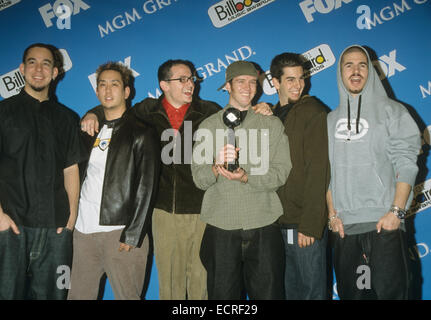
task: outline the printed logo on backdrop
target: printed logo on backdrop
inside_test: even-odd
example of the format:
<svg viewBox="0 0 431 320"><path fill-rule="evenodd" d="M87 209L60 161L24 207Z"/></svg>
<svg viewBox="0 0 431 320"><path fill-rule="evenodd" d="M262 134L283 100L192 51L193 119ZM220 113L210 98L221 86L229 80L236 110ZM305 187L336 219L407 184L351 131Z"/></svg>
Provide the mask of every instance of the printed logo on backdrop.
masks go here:
<svg viewBox="0 0 431 320"><path fill-rule="evenodd" d="M99 24L98 26L99 32L100 37L103 38L114 32L122 29L126 27L131 24L141 20L144 14L149 15L153 14L169 6L175 2L177 2L180 0L148 0L143 3L142 7L142 11L135 8L129 10L117 15L111 20L107 20L104 26Z"/></svg>
<svg viewBox="0 0 431 320"><path fill-rule="evenodd" d="M343 4L348 4L354 0L306 0L299 3L301 9L307 22L310 23L314 21L313 15L317 12L321 14L326 14L330 13L334 10L341 8Z"/></svg>
<svg viewBox="0 0 431 320"><path fill-rule="evenodd" d="M430 254L430 249L427 243L423 242L420 243L416 243L416 245L408 248L409 256L411 260L417 260L417 258L422 259Z"/></svg>
<svg viewBox="0 0 431 320"><path fill-rule="evenodd" d="M223 0L210 7L208 10L208 14L214 26L218 28L221 28L265 6L275 1L276 0Z"/></svg>
<svg viewBox="0 0 431 320"><path fill-rule="evenodd" d="M202 66L195 68L199 75L203 80L209 77L211 77L223 71L224 72L228 66L232 63L236 61L249 59L251 56L256 54L251 47L246 45L234 50L230 53L226 54L222 57L217 57L216 61L208 62Z"/></svg>
<svg viewBox="0 0 431 320"><path fill-rule="evenodd" d="M25 81L23 76L18 68L17 68L1 76L0 77L0 95L5 99L14 95L20 92L20 90L25 86ZM63 57L63 64L64 72L66 72L72 68L72 62L69 55L65 49L59 49Z"/></svg>
<svg viewBox="0 0 431 320"><path fill-rule="evenodd" d="M306 60L304 67L304 77L309 77L318 73L328 68L334 64L336 60L334 55L330 47L326 44L322 44L318 46L302 54L302 55ZM272 77L269 70L265 72L265 78L263 82L263 90L266 95L273 95L277 93L275 88L272 82Z"/></svg>
<svg viewBox="0 0 431 320"><path fill-rule="evenodd" d="M0 11L4 10L20 2L22 0L0 0Z"/></svg>
<svg viewBox="0 0 431 320"><path fill-rule="evenodd" d="M412 9L412 4L416 4L420 5L425 3L429 0L399 0L401 1L396 1L380 9L378 9L372 12L370 7L366 5L361 5L357 8L356 13L360 15L357 19L356 24L357 28L361 30L369 30L388 21L390 21Z"/></svg>
<svg viewBox="0 0 431 320"><path fill-rule="evenodd" d="M82 0L56 0L52 5L48 3L38 9L46 27L48 28L53 26L52 19L57 18L56 25L58 29L71 29L71 22L70 17L81 13L81 9L84 11L89 9L91 7Z"/></svg>
<svg viewBox="0 0 431 320"><path fill-rule="evenodd" d="M413 200L408 211L408 216L413 215L418 213L431 207L431 179L429 179L424 182L417 185L413 188Z"/></svg>
<svg viewBox="0 0 431 320"><path fill-rule="evenodd" d="M372 62L376 70L379 75L380 80L382 80L386 78L389 78L395 75L396 71L401 72L407 69L406 68L406 67L400 64L396 59L396 54L397 52L394 48L387 56L386 54L379 57L378 60Z"/></svg>
<svg viewBox="0 0 431 320"><path fill-rule="evenodd" d="M428 88L425 87L421 85L419 85L419 88L421 92L422 98L424 99L431 95L431 81L428 81Z"/></svg>
<svg viewBox="0 0 431 320"><path fill-rule="evenodd" d="M124 59L124 61L125 62L121 61L118 62L129 68L132 72L134 78L136 78L141 75L135 70L131 68L131 56L128 57ZM97 84L96 73L94 73L90 75L89 74L88 78L93 89L96 93Z"/></svg>
<svg viewBox="0 0 431 320"><path fill-rule="evenodd" d="M227 67L232 63L236 61L249 59L249 58L257 53L249 46L245 45L234 50L228 53L221 57L218 57L213 60L202 65L196 68L196 71L199 77L203 80L214 76L222 72L224 73ZM152 98L158 98L162 94L158 88L155 89L155 94L148 92L148 96Z"/></svg>

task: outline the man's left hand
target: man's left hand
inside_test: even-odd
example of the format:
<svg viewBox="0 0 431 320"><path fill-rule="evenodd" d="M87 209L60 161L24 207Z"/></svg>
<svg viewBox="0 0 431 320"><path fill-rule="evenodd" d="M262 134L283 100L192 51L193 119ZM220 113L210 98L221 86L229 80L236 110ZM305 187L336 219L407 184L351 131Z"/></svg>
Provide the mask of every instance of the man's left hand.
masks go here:
<svg viewBox="0 0 431 320"><path fill-rule="evenodd" d="M310 246L314 243L315 239L314 237L310 237L303 234L299 232L298 233L298 244L300 248L304 248L308 246Z"/></svg>
<svg viewBox="0 0 431 320"><path fill-rule="evenodd" d="M245 173L243 169L241 168L239 168L232 172L228 171L227 169L222 166L217 166L217 172L221 175L230 180L236 180L241 181L242 176L243 177Z"/></svg>
<svg viewBox="0 0 431 320"><path fill-rule="evenodd" d="M120 243L120 246L118 250L121 252L123 251L130 252L130 249L131 251L134 247L130 245L124 243Z"/></svg>
<svg viewBox="0 0 431 320"><path fill-rule="evenodd" d="M392 212L388 212L379 220L376 226L377 232L378 233L380 233L382 228L389 231L398 229L400 225L401 221L398 217L395 216Z"/></svg>
<svg viewBox="0 0 431 320"><path fill-rule="evenodd" d="M71 231L73 231L73 228L71 228L67 226L65 227L60 227L56 229L56 233L59 234L63 232L63 228L64 230L65 228Z"/></svg>

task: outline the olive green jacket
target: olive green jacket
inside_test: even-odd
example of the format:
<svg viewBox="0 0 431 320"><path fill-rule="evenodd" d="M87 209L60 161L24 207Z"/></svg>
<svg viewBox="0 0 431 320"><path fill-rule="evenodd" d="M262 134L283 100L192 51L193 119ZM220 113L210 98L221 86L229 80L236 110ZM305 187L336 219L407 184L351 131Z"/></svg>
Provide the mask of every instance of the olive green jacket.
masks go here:
<svg viewBox="0 0 431 320"><path fill-rule="evenodd" d="M284 121L285 131L289 139L291 159L293 167L286 183L278 191L284 210L284 215L279 219L280 225L295 225L300 233L320 239L327 222L326 193L329 185L330 177L328 150L327 119L327 111L324 105L314 97L305 95L297 103L292 106ZM277 114L277 108L281 107L277 104L273 113Z"/></svg>
<svg viewBox="0 0 431 320"><path fill-rule="evenodd" d="M191 168L194 181L197 187L205 191L201 212L201 219L209 224L225 230L261 228L275 222L281 216L283 212L280 200L276 193L277 189L285 183L291 168L291 164L287 137L284 132L284 128L281 122L277 117L259 115L250 108L244 121L235 130L237 147L242 148L239 152L239 164L248 174L248 181L245 185L239 181L229 180L220 175L216 178L212 170L212 161L220 148L224 146L224 139L220 137L220 132L225 131L226 127L223 122L223 109L202 122L198 131L199 135L194 146L193 161Z"/></svg>

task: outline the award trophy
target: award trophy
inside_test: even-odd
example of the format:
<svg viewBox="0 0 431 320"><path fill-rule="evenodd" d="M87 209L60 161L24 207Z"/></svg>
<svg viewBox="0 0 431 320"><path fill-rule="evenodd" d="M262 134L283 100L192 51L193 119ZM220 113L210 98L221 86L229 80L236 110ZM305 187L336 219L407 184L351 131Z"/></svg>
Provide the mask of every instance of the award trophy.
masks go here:
<svg viewBox="0 0 431 320"><path fill-rule="evenodd" d="M226 109L223 115L223 121L224 123L228 128L227 143L234 146L236 149L236 144L235 133L234 128L241 124L241 114L239 110L235 108L230 108ZM227 163L227 170L231 172L235 171L239 166L238 162L238 158L235 160Z"/></svg>

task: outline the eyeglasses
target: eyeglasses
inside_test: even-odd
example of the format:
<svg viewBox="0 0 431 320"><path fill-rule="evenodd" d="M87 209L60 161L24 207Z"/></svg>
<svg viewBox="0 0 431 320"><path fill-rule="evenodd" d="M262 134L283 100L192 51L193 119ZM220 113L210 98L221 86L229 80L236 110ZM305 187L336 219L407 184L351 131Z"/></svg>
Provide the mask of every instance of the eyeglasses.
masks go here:
<svg viewBox="0 0 431 320"><path fill-rule="evenodd" d="M197 80L197 77L196 76L192 76L188 77L184 76L183 77L172 79L170 79L164 80L168 82L173 81L179 81L184 84L188 82L188 81L192 81L194 84Z"/></svg>

